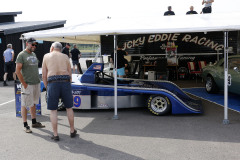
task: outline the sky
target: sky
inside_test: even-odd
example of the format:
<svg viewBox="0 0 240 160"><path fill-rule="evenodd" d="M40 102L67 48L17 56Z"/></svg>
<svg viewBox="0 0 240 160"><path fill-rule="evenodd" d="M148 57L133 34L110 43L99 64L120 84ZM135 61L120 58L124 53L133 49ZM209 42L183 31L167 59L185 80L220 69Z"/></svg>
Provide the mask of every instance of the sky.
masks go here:
<svg viewBox="0 0 240 160"><path fill-rule="evenodd" d="M42 0L38 1L20 0L2 0L0 12L22 11L22 14L18 15L15 20L18 21L33 21L56 20L67 20L66 26L102 19L106 19L109 15L111 18L118 17L129 17L159 15L163 15L168 6L172 6L172 10L174 11L176 15L185 15L187 11L189 11L190 5L194 6L194 10L196 10L199 14L203 7L202 0L136 0L69 0L65 1L55 0ZM212 5L213 10L212 14L236 12L239 12L240 0L216 0Z"/></svg>

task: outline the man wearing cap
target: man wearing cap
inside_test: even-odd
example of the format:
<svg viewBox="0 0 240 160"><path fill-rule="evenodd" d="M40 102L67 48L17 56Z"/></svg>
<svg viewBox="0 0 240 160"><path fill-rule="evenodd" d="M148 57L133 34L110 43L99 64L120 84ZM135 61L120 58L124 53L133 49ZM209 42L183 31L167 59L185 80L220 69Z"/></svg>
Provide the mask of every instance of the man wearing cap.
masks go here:
<svg viewBox="0 0 240 160"><path fill-rule="evenodd" d="M174 15L176 14L172 11L172 7L170 6L168 6L168 12L167 10L164 14L164 16Z"/></svg>
<svg viewBox="0 0 240 160"><path fill-rule="evenodd" d="M32 120L32 128L41 128L46 127L40 123L36 121L36 106L39 102L40 92L40 82L38 68L38 64L39 62L34 52L38 44L34 38L28 38L26 44L26 49L19 53L16 60L16 73L21 83L21 111L24 127L24 131L27 133L32 133L32 132L27 122L27 107L31 108L30 109L31 116Z"/></svg>
<svg viewBox="0 0 240 160"><path fill-rule="evenodd" d="M5 73L3 78L4 80L3 86L8 86L8 84L6 83L8 72L12 72L13 74L13 78L15 81L16 82L15 66L13 60L14 62L14 50L12 48L12 44L8 44L7 47L8 48L4 51L3 55L4 59L4 71Z"/></svg>
<svg viewBox="0 0 240 160"><path fill-rule="evenodd" d="M189 11L186 13L187 15L192 14L198 14L195 10L194 12L194 7L192 6L190 6L190 11Z"/></svg>
<svg viewBox="0 0 240 160"><path fill-rule="evenodd" d="M69 49L71 45L68 43L66 43L65 47L62 49L62 53L66 54L69 58L70 57L69 50Z"/></svg>

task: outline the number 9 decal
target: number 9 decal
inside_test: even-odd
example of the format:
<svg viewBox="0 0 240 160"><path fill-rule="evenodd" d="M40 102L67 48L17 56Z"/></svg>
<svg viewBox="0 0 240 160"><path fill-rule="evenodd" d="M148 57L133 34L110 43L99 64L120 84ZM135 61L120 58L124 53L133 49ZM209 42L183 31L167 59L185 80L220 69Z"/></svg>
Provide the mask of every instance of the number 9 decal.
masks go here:
<svg viewBox="0 0 240 160"><path fill-rule="evenodd" d="M73 103L74 101L74 107L80 107L81 103L81 98L78 96L74 96Z"/></svg>

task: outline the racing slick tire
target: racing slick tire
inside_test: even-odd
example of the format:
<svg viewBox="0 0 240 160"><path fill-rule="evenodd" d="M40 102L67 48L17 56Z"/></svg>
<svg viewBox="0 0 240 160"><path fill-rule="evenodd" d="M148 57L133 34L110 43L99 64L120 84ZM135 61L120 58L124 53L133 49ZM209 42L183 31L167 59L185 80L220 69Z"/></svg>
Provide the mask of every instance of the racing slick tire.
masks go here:
<svg viewBox="0 0 240 160"><path fill-rule="evenodd" d="M59 99L58 105L58 109L56 110L61 111L65 110L64 103L63 105L62 99ZM46 91L45 98L46 104L47 102L47 93Z"/></svg>
<svg viewBox="0 0 240 160"><path fill-rule="evenodd" d="M213 77L210 75L208 77L207 75L205 86L206 91L209 93L215 93L219 90L218 89Z"/></svg>
<svg viewBox="0 0 240 160"><path fill-rule="evenodd" d="M162 115L166 115L166 114L170 113L171 109L171 103L167 96L161 95L152 95L148 98L148 102L147 104L149 111L158 116Z"/></svg>

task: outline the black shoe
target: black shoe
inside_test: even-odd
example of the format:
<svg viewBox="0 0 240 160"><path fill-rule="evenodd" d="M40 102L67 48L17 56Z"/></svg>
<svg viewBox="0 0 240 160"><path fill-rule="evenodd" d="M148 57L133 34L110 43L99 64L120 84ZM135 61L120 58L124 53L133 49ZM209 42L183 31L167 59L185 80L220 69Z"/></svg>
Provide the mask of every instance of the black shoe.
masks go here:
<svg viewBox="0 0 240 160"><path fill-rule="evenodd" d="M8 86L8 84L7 83L3 83L3 86Z"/></svg>
<svg viewBox="0 0 240 160"><path fill-rule="evenodd" d="M32 124L32 128L44 128L46 126L42 124L39 122L34 123L36 124Z"/></svg>
<svg viewBox="0 0 240 160"><path fill-rule="evenodd" d="M53 139L55 141L59 141L60 140L59 136L54 136L54 135L50 138Z"/></svg>
<svg viewBox="0 0 240 160"><path fill-rule="evenodd" d="M72 133L70 133L70 137L73 138L76 136L77 130L73 130L75 131Z"/></svg>

